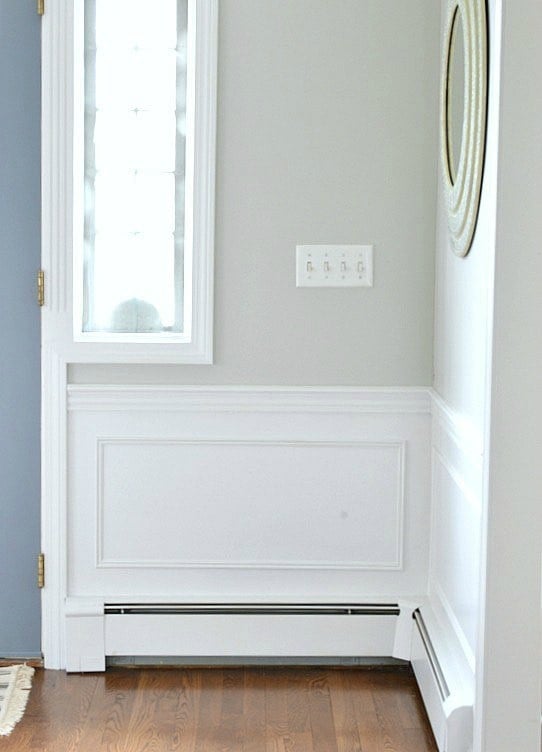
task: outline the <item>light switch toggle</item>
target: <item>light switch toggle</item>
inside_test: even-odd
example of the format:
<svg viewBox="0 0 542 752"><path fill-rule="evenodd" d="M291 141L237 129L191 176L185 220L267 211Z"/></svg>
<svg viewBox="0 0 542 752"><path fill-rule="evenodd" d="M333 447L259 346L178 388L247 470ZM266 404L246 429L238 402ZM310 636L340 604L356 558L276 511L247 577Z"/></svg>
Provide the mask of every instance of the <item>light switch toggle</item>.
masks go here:
<svg viewBox="0 0 542 752"><path fill-rule="evenodd" d="M317 245L297 245L296 250L296 287L373 287L373 245Z"/></svg>

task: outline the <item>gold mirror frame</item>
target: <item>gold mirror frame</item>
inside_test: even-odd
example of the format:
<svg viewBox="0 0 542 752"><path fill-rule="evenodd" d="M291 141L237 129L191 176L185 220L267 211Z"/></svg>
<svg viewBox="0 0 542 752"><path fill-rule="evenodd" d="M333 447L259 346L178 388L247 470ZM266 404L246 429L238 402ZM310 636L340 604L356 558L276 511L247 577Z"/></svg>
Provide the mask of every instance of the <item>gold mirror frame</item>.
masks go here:
<svg viewBox="0 0 542 752"><path fill-rule="evenodd" d="M484 163L486 134L488 75L488 60L487 21L486 0L449 0L446 20L441 88L441 162L451 244L455 254L462 257L467 255L472 244L479 211ZM461 148L457 172L454 179L449 147L451 135L449 131L450 121L449 115L450 75L453 59L454 26L462 22L464 39L465 75L464 109Z"/></svg>

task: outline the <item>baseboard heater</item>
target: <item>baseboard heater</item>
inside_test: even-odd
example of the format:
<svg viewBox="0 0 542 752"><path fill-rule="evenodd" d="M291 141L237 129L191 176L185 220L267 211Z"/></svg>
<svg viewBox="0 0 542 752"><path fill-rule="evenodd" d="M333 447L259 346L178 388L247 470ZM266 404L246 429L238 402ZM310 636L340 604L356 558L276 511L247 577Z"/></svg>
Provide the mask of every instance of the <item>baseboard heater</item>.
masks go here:
<svg viewBox="0 0 542 752"><path fill-rule="evenodd" d="M380 657L393 655L396 626L401 610L397 603L368 603L276 603L270 604L248 603L243 604L199 603L108 603L104 605L104 640L105 656L200 656L213 657L242 656L337 657L347 656Z"/></svg>
<svg viewBox="0 0 542 752"><path fill-rule="evenodd" d="M445 702L450 695L450 690L448 685L442 668L422 615L419 609L416 609L413 614L414 619L418 630L419 636L423 644L427 658L427 662L430 668L442 702Z"/></svg>
<svg viewBox="0 0 542 752"><path fill-rule="evenodd" d="M418 608L413 613L415 625L412 635L411 661L435 738L439 752L463 752L472 748L473 730L473 708L471 695L466 692L454 661L450 660L448 642L430 611L426 621Z"/></svg>
<svg viewBox="0 0 542 752"><path fill-rule="evenodd" d="M332 615L351 616L386 615L397 616L401 613L398 604L356 604L352 605L334 604L191 604L165 604L105 604L104 609L104 614L129 615L139 614L194 615L305 615Z"/></svg>

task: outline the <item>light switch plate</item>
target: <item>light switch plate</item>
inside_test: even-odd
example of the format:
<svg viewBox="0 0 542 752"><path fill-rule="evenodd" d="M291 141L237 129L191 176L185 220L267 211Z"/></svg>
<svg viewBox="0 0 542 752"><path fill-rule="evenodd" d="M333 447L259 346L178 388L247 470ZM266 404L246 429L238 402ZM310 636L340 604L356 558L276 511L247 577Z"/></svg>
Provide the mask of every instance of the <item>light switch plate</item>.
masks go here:
<svg viewBox="0 0 542 752"><path fill-rule="evenodd" d="M373 287L373 245L329 245L317 244L315 245L297 245L296 250L296 287Z"/></svg>

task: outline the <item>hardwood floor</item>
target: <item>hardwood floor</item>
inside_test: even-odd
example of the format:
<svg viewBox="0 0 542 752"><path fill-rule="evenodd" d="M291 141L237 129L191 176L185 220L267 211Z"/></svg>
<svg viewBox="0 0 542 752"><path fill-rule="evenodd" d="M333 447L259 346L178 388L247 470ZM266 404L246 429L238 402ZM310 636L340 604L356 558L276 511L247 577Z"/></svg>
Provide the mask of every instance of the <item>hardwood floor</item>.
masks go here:
<svg viewBox="0 0 542 752"><path fill-rule="evenodd" d="M277 667L242 668L132 669L111 668L104 674L66 676L64 672L37 670L25 717L9 738L0 738L0 751L95 752L338 752L435 752L436 748L413 676L409 671Z"/></svg>

